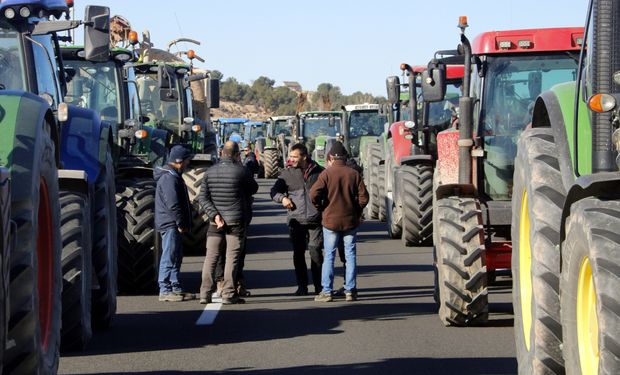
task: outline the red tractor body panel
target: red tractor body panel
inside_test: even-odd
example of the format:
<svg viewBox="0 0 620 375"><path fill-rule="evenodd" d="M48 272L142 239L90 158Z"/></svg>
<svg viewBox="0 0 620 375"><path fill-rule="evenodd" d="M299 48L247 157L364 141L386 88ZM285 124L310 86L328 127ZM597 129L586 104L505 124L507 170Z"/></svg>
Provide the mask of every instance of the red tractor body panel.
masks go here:
<svg viewBox="0 0 620 375"><path fill-rule="evenodd" d="M439 178L442 185L458 183L459 150L457 143L459 136L459 131L455 128L450 128L437 134L437 147L438 155L437 166L439 174Z"/></svg>
<svg viewBox="0 0 620 375"><path fill-rule="evenodd" d="M499 31L482 33L475 38L471 44L473 55L484 55L510 53L526 53L544 51L556 51L579 50L583 39L584 28L580 27L574 28L553 28L531 29Z"/></svg>
<svg viewBox="0 0 620 375"><path fill-rule="evenodd" d="M446 68L446 77L449 81L450 80L462 79L464 75L464 65L447 65Z"/></svg>
<svg viewBox="0 0 620 375"><path fill-rule="evenodd" d="M389 130L391 137L393 141L394 155L394 159L395 165L401 165L401 157L409 156L411 152L411 140L404 137L411 134L409 129L405 127L405 121L399 121L392 124Z"/></svg>
<svg viewBox="0 0 620 375"><path fill-rule="evenodd" d="M492 242L488 245L485 246L486 254L486 263L487 271L492 271L500 269L511 269L511 263L512 243L505 241L497 242Z"/></svg>

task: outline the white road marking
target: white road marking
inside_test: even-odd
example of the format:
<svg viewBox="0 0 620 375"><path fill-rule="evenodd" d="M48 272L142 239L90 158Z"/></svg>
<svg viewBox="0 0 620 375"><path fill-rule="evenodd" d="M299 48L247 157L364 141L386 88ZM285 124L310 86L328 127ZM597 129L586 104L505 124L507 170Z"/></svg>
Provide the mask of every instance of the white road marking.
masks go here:
<svg viewBox="0 0 620 375"><path fill-rule="evenodd" d="M201 315L196 322L196 325L212 325L217 317L218 313L222 306L221 298L213 298L213 303L207 304Z"/></svg>

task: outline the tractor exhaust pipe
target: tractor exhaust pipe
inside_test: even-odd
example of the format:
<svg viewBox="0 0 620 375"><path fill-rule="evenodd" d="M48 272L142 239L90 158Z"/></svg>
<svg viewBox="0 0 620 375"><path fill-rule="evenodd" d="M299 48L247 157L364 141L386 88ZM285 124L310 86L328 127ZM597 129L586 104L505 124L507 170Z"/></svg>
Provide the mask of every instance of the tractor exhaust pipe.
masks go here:
<svg viewBox="0 0 620 375"><path fill-rule="evenodd" d="M459 150L459 184L472 184L472 166L471 149L473 145L473 99L470 95L470 80L472 53L470 43L464 32L467 26L467 17L460 17L458 26L461 30L461 44L459 47L464 56L463 96L459 98L459 111L460 115L459 122L459 138L458 142Z"/></svg>

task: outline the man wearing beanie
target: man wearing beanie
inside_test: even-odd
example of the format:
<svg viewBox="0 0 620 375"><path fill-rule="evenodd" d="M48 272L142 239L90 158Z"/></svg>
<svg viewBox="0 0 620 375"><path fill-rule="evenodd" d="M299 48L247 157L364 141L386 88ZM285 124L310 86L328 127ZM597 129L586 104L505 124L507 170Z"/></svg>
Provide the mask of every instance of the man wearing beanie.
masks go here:
<svg viewBox="0 0 620 375"><path fill-rule="evenodd" d="M183 255L182 234L188 232L191 226L191 208L188 195L187 188L181 176L183 172L188 166L192 156L189 150L179 144L171 149L168 160L168 164L162 167L157 167L154 171L154 178L156 182L155 211L155 226L162 239L162 253L160 261L158 281L160 290L159 301L172 302L179 302L185 299L193 299L195 295L182 292L179 276Z"/></svg>
<svg viewBox="0 0 620 375"><path fill-rule="evenodd" d="M346 264L345 287L346 301L353 301L357 300L356 275L356 239L357 229L360 223L363 210L367 204L369 197L361 175L354 169L345 164L348 156L345 148L341 142L335 142L328 154L328 167L319 176L316 183L312 187L310 194L311 201L322 213L322 217L324 244L324 259L322 269L322 292L316 296L315 301L326 302L332 301L334 270L334 260L339 240L344 239Z"/></svg>

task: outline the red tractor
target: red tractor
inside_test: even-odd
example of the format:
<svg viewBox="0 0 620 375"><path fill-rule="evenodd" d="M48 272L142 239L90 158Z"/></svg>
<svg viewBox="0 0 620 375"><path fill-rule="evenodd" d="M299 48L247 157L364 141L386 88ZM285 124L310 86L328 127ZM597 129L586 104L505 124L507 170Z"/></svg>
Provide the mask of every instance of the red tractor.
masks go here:
<svg viewBox="0 0 620 375"><path fill-rule="evenodd" d="M432 188L433 170L437 156L436 149L436 136L438 132L451 126L456 117L456 108L463 76L463 65L447 65L446 82L448 93L442 102L424 102L419 95L419 86L427 66L416 66L412 67L407 64L401 64L401 70L408 75L408 102L406 119L392 123L387 134L385 157L385 201L388 232L392 238L401 238L405 246L417 246L429 244L432 239ZM400 98L400 87L397 83L397 77L390 77L388 81L388 97L393 98ZM398 113L396 118L400 120Z"/></svg>
<svg viewBox="0 0 620 375"><path fill-rule="evenodd" d="M433 194L435 293L440 319L447 325L463 326L484 323L488 318L488 282L493 281L498 270L511 270L511 206L513 175L518 137L530 122L535 100L540 93L556 84L575 79L580 45L583 35L583 28L563 28L518 30L482 33L471 44L464 32L468 24L465 16L458 22L461 29L461 44L458 51L464 56L465 74L463 81L463 95L459 100L459 122L437 135L438 159L435 171ZM431 67L421 84L425 101L443 100L445 95L445 67L440 63Z"/></svg>

